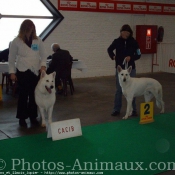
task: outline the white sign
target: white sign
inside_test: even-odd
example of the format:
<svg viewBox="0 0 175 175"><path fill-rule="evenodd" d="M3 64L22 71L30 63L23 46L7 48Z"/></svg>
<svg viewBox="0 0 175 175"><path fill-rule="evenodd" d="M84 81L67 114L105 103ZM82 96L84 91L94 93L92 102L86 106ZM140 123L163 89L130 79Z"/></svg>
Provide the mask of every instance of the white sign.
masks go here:
<svg viewBox="0 0 175 175"><path fill-rule="evenodd" d="M163 11L166 12L175 12L175 7L165 6L164 7Z"/></svg>
<svg viewBox="0 0 175 175"><path fill-rule="evenodd" d="M64 7L62 8L66 7L73 8L77 8L77 2L75 1L60 1L60 7Z"/></svg>
<svg viewBox="0 0 175 175"><path fill-rule="evenodd" d="M146 49L151 49L151 36L146 36Z"/></svg>
<svg viewBox="0 0 175 175"><path fill-rule="evenodd" d="M131 4L117 4L117 8L116 6L117 10L131 10Z"/></svg>
<svg viewBox="0 0 175 175"><path fill-rule="evenodd" d="M145 5L133 5L133 10L136 11L146 11L147 10L147 6Z"/></svg>
<svg viewBox="0 0 175 175"><path fill-rule="evenodd" d="M114 10L114 3L101 3L100 1L99 5L99 9L110 9Z"/></svg>
<svg viewBox="0 0 175 175"><path fill-rule="evenodd" d="M160 6L156 6L150 5L149 7L149 11L156 12L161 12L162 11L162 7Z"/></svg>
<svg viewBox="0 0 175 175"><path fill-rule="evenodd" d="M96 9L97 7L97 3L95 2L86 2L82 1L81 3L80 1L80 8L91 8Z"/></svg>
<svg viewBox="0 0 175 175"><path fill-rule="evenodd" d="M51 123L48 127L48 131L47 138L53 137L52 138L53 141L58 140L64 139L72 137L81 136L82 134L80 119L78 117L77 119L73 119L61 121Z"/></svg>

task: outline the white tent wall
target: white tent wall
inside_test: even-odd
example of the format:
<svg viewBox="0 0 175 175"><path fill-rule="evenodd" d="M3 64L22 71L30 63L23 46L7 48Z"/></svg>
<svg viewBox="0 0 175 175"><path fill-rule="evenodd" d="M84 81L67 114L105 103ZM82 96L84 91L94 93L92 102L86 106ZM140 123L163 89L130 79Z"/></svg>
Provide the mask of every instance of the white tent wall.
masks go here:
<svg viewBox="0 0 175 175"><path fill-rule="evenodd" d="M107 49L114 39L118 37L120 29L123 24L129 24L132 28L134 32L134 38L136 31L136 25L155 25L164 27L164 35L162 47L170 43L175 43L175 24L174 26L175 16L173 15L148 15L140 14L142 15L135 14L113 13L91 12L69 11L64 11L60 10L60 13L65 17L62 21L53 31L45 41L46 50L48 54L48 56L52 54L51 47L50 49L51 44L56 42L60 44L61 48L69 50L74 59L78 59L84 61L88 68L88 72L84 73L77 70L72 69L72 77L75 78L106 76L115 75L115 63L109 57L107 53ZM137 73L147 73L152 71L152 57L157 58L159 66L154 66L153 72L163 71L160 65L162 61L160 60L161 56L160 54L143 54L140 60L136 61L136 65ZM168 2L165 0L150 0L144 1L138 0L138 2L147 2L164 3ZM58 7L58 0L50 0L57 9ZM175 0L169 0L168 3L175 4ZM170 60L165 54L164 60Z"/></svg>
<svg viewBox="0 0 175 175"><path fill-rule="evenodd" d="M75 59L79 59L84 61L88 67L88 71L84 74L76 70L73 70L72 73L73 78L80 77L86 77L109 76L115 74L115 63L109 57L107 53L107 49L114 39L118 37L120 29L123 24L129 24L132 28L134 32L134 36L135 38L136 25L155 25L164 27L164 34L163 43L175 43L175 27L174 23L175 19L175 16L171 15L146 15L113 13L91 12L69 11L59 11L64 16L63 20L45 41L46 47L48 49L48 53L52 54L50 49L50 45L54 42L58 42L60 44L61 48L69 50L71 54ZM152 57L156 58L157 54L143 54L140 60L136 61L137 73L147 73L152 71ZM161 71L161 66L154 66L153 72ZM146 2L167 3L166 0L157 1L150 0ZM57 9L58 5L58 0L51 0ZM171 0L167 2L175 5L175 0ZM137 1L140 2L144 2L146 1Z"/></svg>

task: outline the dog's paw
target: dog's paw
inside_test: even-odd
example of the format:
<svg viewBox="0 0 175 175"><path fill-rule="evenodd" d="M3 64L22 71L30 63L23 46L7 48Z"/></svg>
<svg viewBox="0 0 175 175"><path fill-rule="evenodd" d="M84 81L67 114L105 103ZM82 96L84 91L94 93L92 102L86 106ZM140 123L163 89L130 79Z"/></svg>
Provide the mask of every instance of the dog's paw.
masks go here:
<svg viewBox="0 0 175 175"><path fill-rule="evenodd" d="M52 120L48 120L48 123L51 124L52 122Z"/></svg>
<svg viewBox="0 0 175 175"><path fill-rule="evenodd" d="M125 116L121 119L127 119L128 117L129 116Z"/></svg>
<svg viewBox="0 0 175 175"><path fill-rule="evenodd" d="M164 110L163 110L159 113L163 114L164 112Z"/></svg>
<svg viewBox="0 0 175 175"><path fill-rule="evenodd" d="M46 124L44 123L42 123L41 127L45 128L46 126Z"/></svg>
<svg viewBox="0 0 175 175"><path fill-rule="evenodd" d="M129 114L129 116L132 116L132 110Z"/></svg>

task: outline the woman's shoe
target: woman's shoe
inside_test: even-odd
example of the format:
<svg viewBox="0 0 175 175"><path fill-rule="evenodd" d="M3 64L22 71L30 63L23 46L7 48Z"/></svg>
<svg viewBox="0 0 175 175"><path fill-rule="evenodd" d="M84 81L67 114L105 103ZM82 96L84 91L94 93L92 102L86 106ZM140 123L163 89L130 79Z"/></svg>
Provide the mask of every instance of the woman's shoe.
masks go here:
<svg viewBox="0 0 175 175"><path fill-rule="evenodd" d="M115 111L113 112L112 112L111 116L116 116L120 115L120 112L116 111Z"/></svg>
<svg viewBox="0 0 175 175"><path fill-rule="evenodd" d="M26 123L25 119L19 119L19 125L22 127L27 127L27 123Z"/></svg>
<svg viewBox="0 0 175 175"><path fill-rule="evenodd" d="M132 112L131 116L135 117L139 116L138 115L136 111L132 111Z"/></svg>

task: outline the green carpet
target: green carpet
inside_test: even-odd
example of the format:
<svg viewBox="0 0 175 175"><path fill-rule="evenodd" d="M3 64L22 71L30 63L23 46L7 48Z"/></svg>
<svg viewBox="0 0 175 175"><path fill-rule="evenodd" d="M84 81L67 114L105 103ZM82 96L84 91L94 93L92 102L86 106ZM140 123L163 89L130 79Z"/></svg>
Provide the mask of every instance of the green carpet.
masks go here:
<svg viewBox="0 0 175 175"><path fill-rule="evenodd" d="M65 174L69 174L91 174L118 175L150 175L155 174L175 168L175 118L175 113L170 113L168 114L156 115L154 118L156 122L142 125L139 124L139 118L135 119L121 120L121 121L102 124L82 127L82 136L62 140L54 141L51 138L47 139L47 134L45 133L3 140L0 141L0 172L6 172L15 173L20 172L42 174ZM7 166L4 169L4 164L3 159ZM153 170L149 168L150 163ZM174 163L169 163L167 162L174 162Z"/></svg>

